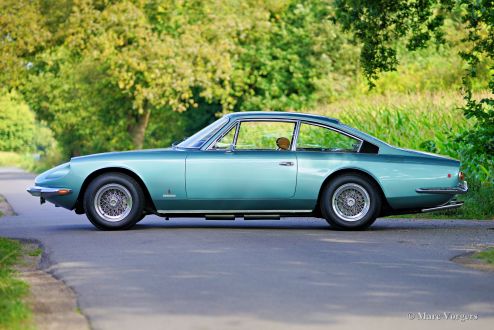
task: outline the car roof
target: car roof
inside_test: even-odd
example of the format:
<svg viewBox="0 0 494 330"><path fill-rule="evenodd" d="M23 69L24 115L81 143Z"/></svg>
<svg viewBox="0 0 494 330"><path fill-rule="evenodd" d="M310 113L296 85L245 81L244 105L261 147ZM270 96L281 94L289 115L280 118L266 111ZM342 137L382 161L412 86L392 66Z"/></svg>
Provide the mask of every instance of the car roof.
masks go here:
<svg viewBox="0 0 494 330"><path fill-rule="evenodd" d="M266 118L283 119L292 119L314 121L312 120L318 121L329 122L335 124L340 124L340 121L338 119L312 114L292 112L287 112L265 111L249 111L247 112L238 112L227 114L226 116L233 119L252 118L256 118L262 119Z"/></svg>

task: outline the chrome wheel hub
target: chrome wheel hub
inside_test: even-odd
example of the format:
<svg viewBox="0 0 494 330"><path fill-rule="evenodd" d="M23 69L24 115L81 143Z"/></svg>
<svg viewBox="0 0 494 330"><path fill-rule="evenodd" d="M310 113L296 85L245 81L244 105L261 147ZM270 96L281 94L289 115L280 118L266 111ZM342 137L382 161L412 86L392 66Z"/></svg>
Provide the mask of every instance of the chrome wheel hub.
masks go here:
<svg viewBox="0 0 494 330"><path fill-rule="evenodd" d="M103 218L105 221L116 222L123 220L130 212L132 208L132 198L128 189L119 184L112 183L102 186L96 193L94 203L95 209L99 216Z"/></svg>
<svg viewBox="0 0 494 330"><path fill-rule="evenodd" d="M353 183L347 183L338 188L333 195L332 200L332 208L338 217L346 221L357 221L363 218L368 212L370 208L370 198L368 192L360 185Z"/></svg>

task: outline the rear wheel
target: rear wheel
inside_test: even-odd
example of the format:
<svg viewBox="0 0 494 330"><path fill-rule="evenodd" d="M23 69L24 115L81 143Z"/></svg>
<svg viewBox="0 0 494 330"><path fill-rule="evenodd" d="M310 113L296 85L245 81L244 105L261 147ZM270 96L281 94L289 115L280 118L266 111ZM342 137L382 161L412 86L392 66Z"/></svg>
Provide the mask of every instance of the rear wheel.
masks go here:
<svg viewBox="0 0 494 330"><path fill-rule="evenodd" d="M128 229L142 219L145 198L142 190L139 184L132 178L124 174L118 173L108 173L95 178L89 185L84 195L84 208L87 216L91 223L98 228L104 230L115 230Z"/></svg>
<svg viewBox="0 0 494 330"><path fill-rule="evenodd" d="M364 229L373 224L380 212L381 208L381 197L379 193L378 188L365 177L357 174L349 174L336 177L327 184L322 193L320 202L322 214L330 225L341 229L354 230Z"/></svg>

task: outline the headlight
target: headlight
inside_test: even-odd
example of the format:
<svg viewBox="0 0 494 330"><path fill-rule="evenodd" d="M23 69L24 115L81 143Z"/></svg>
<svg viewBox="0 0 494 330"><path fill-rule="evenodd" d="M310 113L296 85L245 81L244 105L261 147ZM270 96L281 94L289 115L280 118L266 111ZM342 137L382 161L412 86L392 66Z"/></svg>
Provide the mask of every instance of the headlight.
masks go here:
<svg viewBox="0 0 494 330"><path fill-rule="evenodd" d="M46 176L43 179L50 180L62 177L68 174L70 170L70 163L64 163L46 172Z"/></svg>

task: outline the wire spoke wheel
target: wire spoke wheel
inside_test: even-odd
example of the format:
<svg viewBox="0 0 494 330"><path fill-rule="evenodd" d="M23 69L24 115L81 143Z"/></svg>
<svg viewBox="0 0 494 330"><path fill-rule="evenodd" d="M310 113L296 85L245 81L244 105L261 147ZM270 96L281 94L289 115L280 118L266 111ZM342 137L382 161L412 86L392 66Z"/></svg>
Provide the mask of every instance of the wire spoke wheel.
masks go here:
<svg viewBox="0 0 494 330"><path fill-rule="evenodd" d="M369 194L365 188L358 184L354 183L346 183L337 188L332 197L332 207L337 216L346 221L357 221L365 217L369 211L370 207L370 199Z"/></svg>
<svg viewBox="0 0 494 330"><path fill-rule="evenodd" d="M114 183L110 183L103 186L97 190L94 200L94 207L98 215L108 222L116 222L121 221L128 216L132 209L132 196L128 189L122 185Z"/></svg>

